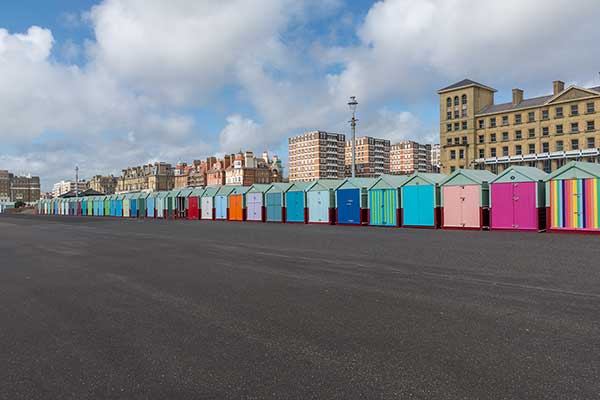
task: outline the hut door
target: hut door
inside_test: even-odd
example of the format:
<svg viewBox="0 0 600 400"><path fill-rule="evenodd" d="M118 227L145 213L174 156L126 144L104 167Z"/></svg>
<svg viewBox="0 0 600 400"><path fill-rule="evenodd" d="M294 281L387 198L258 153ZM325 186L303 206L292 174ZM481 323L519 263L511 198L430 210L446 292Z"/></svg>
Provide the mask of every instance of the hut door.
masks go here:
<svg viewBox="0 0 600 400"><path fill-rule="evenodd" d="M467 185L465 186L461 186L461 226L468 228L479 228L481 224L480 221L480 185Z"/></svg>
<svg viewBox="0 0 600 400"><path fill-rule="evenodd" d="M536 190L536 183L532 182L513 183L513 211L512 215L513 219L513 229L537 229L537 223Z"/></svg>

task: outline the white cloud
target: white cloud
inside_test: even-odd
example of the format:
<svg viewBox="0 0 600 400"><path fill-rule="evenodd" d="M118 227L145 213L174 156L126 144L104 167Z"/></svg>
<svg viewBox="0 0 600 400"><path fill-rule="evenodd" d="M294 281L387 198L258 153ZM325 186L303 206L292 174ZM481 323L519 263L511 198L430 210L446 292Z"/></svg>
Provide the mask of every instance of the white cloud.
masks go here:
<svg viewBox="0 0 600 400"><path fill-rule="evenodd" d="M244 118L237 114L227 116L227 124L221 132L219 137L221 149L224 153L242 150L250 150L256 147L257 143L262 143L261 135L263 128L252 119Z"/></svg>
<svg viewBox="0 0 600 400"><path fill-rule="evenodd" d="M384 108L375 112L367 122L364 127L360 127L360 132L356 136L371 136L388 139L393 143L403 140L419 140L430 143L439 141L439 135L436 130L425 127L422 122L417 116L410 112L394 112Z"/></svg>

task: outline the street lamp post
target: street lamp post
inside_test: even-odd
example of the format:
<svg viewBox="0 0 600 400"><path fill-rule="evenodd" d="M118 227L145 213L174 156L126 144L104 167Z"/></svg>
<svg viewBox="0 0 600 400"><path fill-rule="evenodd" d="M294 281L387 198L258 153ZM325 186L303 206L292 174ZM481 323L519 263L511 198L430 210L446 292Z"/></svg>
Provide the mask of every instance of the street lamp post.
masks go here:
<svg viewBox="0 0 600 400"><path fill-rule="evenodd" d="M78 203L78 173L79 169L77 165L75 168L76 177L75 186L76 204ZM76 215L77 213L77 208L76 210Z"/></svg>
<svg viewBox="0 0 600 400"><path fill-rule="evenodd" d="M348 105L352 113L352 117L350 121L352 133L352 138L351 147L352 152L351 175L353 179L355 176L356 151L355 135L356 131L356 122L358 121L355 117L356 110L358 103L355 96L351 96Z"/></svg>

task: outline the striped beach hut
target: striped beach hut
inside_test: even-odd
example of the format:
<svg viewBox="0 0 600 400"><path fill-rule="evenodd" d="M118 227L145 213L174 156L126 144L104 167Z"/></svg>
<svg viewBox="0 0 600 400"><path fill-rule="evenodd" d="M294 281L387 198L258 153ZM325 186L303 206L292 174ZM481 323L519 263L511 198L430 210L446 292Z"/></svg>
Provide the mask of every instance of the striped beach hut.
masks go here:
<svg viewBox="0 0 600 400"><path fill-rule="evenodd" d="M546 229L545 222L546 216L545 181L549 176L538 168L523 166L511 166L490 182L490 229L501 230L537 231Z"/></svg>
<svg viewBox="0 0 600 400"><path fill-rule="evenodd" d="M442 181L442 228L449 229L482 229L489 226L489 182L496 178L496 175L488 171L482 170L474 170L458 169L452 173L449 177Z"/></svg>
<svg viewBox="0 0 600 400"><path fill-rule="evenodd" d="M265 194L266 222L285 222L285 200L286 192L294 185L290 183L273 183L271 187Z"/></svg>
<svg viewBox="0 0 600 400"><path fill-rule="evenodd" d="M184 188L179 191L175 199L174 212L176 218L188 219L187 218L189 212L188 207L189 209L189 197L194 189L192 188ZM197 203L195 206L197 207Z"/></svg>
<svg viewBox="0 0 600 400"><path fill-rule="evenodd" d="M413 228L439 228L441 219L441 192L440 185L448 176L444 174L430 173L421 173L419 172L409 176L402 188L401 204L402 226Z"/></svg>
<svg viewBox="0 0 600 400"><path fill-rule="evenodd" d="M600 164L580 162L573 161L556 170L547 178L546 187L547 222L549 231L600 233Z"/></svg>
<svg viewBox="0 0 600 400"><path fill-rule="evenodd" d="M386 226L391 227L396 226L400 226L401 218L400 212L401 190L402 185L408 180L407 176L403 175L382 175L368 190L368 207L369 213L368 224L374 226Z"/></svg>

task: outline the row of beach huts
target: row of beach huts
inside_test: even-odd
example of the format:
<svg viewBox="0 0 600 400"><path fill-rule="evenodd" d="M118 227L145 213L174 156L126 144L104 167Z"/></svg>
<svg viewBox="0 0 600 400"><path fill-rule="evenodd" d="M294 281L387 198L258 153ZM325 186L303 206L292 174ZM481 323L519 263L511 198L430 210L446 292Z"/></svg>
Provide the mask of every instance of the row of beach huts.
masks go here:
<svg viewBox="0 0 600 400"><path fill-rule="evenodd" d="M350 178L342 180L320 180L313 182L258 184L249 187L225 186L176 190L165 192L139 193L46 200L38 202L37 214L74 215L81 216L243 221L316 224L365 225L392 227L463 229L486 229L532 231L600 232L599 218L600 164L577 162L573 161L549 175L534 167L514 166L497 175L481 170L457 170L450 175L422 173L406 176L386 175L379 178Z"/></svg>

